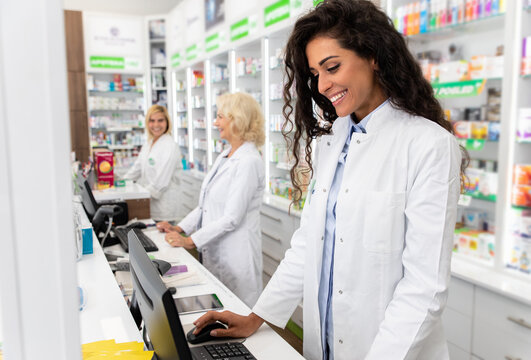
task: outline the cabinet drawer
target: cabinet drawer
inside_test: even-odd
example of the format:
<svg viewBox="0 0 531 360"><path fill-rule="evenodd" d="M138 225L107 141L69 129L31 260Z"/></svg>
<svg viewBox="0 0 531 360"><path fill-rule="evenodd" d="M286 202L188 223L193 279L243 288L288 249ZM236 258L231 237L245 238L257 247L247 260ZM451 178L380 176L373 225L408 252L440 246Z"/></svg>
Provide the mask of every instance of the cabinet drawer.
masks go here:
<svg viewBox="0 0 531 360"><path fill-rule="evenodd" d="M500 330L484 319L475 320L474 328L473 353L474 354L484 360L531 360L531 335L527 334L527 342L508 333Z"/></svg>
<svg viewBox="0 0 531 360"><path fill-rule="evenodd" d="M467 282L454 277L452 277L450 281L449 289L448 294L448 298L446 308L450 308L463 314L469 317L473 316L474 289L474 285Z"/></svg>
<svg viewBox="0 0 531 360"><path fill-rule="evenodd" d="M272 276L276 270L279 264L279 261L277 261L277 258L275 258L269 254L264 252L262 253L263 257L263 272L264 272L270 276Z"/></svg>
<svg viewBox="0 0 531 360"><path fill-rule="evenodd" d="M468 352L472 351L471 350L472 328L472 317L468 317L453 309L448 307L443 311L442 320L447 341Z"/></svg>
<svg viewBox="0 0 531 360"><path fill-rule="evenodd" d="M270 280L271 278L271 276L270 276L264 272L262 274L263 287L264 289Z"/></svg>
<svg viewBox="0 0 531 360"><path fill-rule="evenodd" d="M296 308L291 318L292 321L300 327L303 328L303 305L301 304L299 304Z"/></svg>
<svg viewBox="0 0 531 360"><path fill-rule="evenodd" d="M475 298L475 322L481 321L487 323L490 327L495 328L499 331L507 333L516 339L520 339L525 342L531 344L531 307L503 296L499 295L487 290L477 287ZM531 355L531 351L528 353Z"/></svg>
<svg viewBox="0 0 531 360"><path fill-rule="evenodd" d="M261 216L261 227L262 231L266 236L281 242L282 245L286 250L289 246L294 229L293 228L293 219L286 213L266 205L262 205L260 212Z"/></svg>
<svg viewBox="0 0 531 360"><path fill-rule="evenodd" d="M262 235L262 250L263 254L268 256L278 263L284 258L285 251L279 242L274 241L265 236Z"/></svg>
<svg viewBox="0 0 531 360"><path fill-rule="evenodd" d="M448 344L449 356L450 360L470 360L471 357L469 353L455 345L449 342Z"/></svg>

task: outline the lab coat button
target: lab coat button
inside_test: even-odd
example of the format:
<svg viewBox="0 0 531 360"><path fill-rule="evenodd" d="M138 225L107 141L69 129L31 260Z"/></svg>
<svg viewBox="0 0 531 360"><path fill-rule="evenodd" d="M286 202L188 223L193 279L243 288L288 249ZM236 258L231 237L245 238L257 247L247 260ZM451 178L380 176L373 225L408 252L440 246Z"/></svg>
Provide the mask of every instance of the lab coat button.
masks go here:
<svg viewBox="0 0 531 360"><path fill-rule="evenodd" d="M328 140L327 145L330 146L330 142Z"/></svg>
<svg viewBox="0 0 531 360"><path fill-rule="evenodd" d="M341 338L339 341L340 344L343 344L343 340Z"/></svg>
<svg viewBox="0 0 531 360"><path fill-rule="evenodd" d="M324 240L324 236L323 237L322 235L321 240Z"/></svg>
<svg viewBox="0 0 531 360"><path fill-rule="evenodd" d="M339 290L339 294L342 294L344 292L341 290Z"/></svg>
<svg viewBox="0 0 531 360"><path fill-rule="evenodd" d="M324 187L323 192L326 192L326 188L325 189Z"/></svg>
<svg viewBox="0 0 531 360"><path fill-rule="evenodd" d="M343 240L344 239L340 238L340 242L343 243Z"/></svg>
<svg viewBox="0 0 531 360"><path fill-rule="evenodd" d="M358 145L359 143L360 145L360 140L359 139L356 141Z"/></svg>
<svg viewBox="0 0 531 360"><path fill-rule="evenodd" d="M348 187L346 190L345 188L345 193L348 193L349 191Z"/></svg>

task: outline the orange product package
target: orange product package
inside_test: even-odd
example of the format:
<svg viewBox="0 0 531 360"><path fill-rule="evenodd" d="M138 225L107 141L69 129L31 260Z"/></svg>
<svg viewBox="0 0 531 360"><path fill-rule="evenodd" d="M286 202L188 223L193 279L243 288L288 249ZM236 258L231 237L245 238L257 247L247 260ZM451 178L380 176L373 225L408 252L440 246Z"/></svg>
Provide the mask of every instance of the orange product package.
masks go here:
<svg viewBox="0 0 531 360"><path fill-rule="evenodd" d="M113 170L114 166L114 159L113 152L109 151L100 151L94 153L95 162L96 168L97 179L99 184L109 184L110 187L114 182L114 174Z"/></svg>
<svg viewBox="0 0 531 360"><path fill-rule="evenodd" d="M525 164L516 164L514 167L514 177L513 184L516 185L530 185L531 187L531 165Z"/></svg>

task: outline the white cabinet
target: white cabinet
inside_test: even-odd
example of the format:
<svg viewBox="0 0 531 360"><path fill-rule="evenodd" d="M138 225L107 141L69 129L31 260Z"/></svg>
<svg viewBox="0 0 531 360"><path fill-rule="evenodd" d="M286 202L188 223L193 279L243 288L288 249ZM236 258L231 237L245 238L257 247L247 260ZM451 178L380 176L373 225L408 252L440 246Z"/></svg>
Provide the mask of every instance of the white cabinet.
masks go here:
<svg viewBox="0 0 531 360"><path fill-rule="evenodd" d="M198 205L199 197L200 190L202 182L202 178L194 173L190 171L181 171L178 176L180 183L179 188L180 198L177 200L180 202L179 213L179 219L183 218Z"/></svg>
<svg viewBox="0 0 531 360"><path fill-rule="evenodd" d="M162 17L148 18L147 22L148 26L149 42L149 72L150 76L149 81L149 87L150 91L149 96L149 106L157 104L168 108L167 75L166 37L166 23L165 18L161 16Z"/></svg>
<svg viewBox="0 0 531 360"><path fill-rule="evenodd" d="M476 286L475 299L473 341L472 349L474 354L486 360L495 359L531 359L531 307L527 305L517 302Z"/></svg>
<svg viewBox="0 0 531 360"><path fill-rule="evenodd" d="M531 359L531 306L486 289L482 286L470 283L452 276L450 284L448 301L442 317L450 355L450 359L482 359L486 360L495 359Z"/></svg>

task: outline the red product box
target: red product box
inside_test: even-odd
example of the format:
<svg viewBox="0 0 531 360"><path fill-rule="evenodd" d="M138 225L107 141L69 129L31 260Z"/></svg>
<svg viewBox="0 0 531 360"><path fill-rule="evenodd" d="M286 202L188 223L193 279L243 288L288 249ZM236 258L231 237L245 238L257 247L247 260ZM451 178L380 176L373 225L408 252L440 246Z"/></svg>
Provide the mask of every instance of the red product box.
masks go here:
<svg viewBox="0 0 531 360"><path fill-rule="evenodd" d="M114 182L114 172L113 174L114 161L113 152L107 151L100 151L94 153L94 154L98 183L103 184L109 184L109 186L112 186Z"/></svg>

